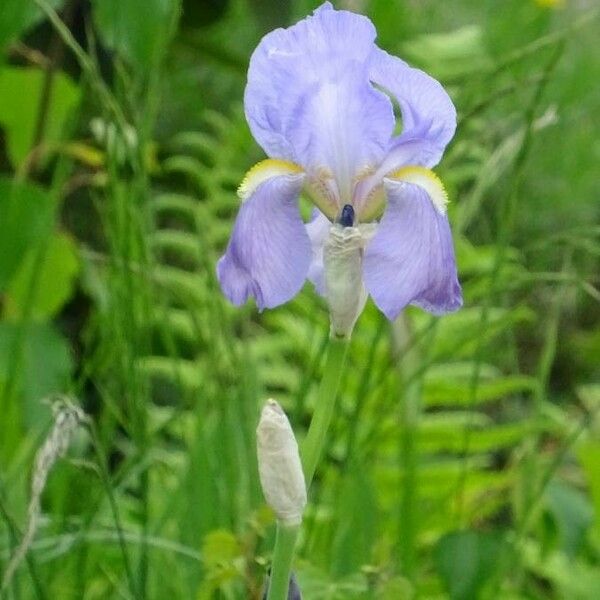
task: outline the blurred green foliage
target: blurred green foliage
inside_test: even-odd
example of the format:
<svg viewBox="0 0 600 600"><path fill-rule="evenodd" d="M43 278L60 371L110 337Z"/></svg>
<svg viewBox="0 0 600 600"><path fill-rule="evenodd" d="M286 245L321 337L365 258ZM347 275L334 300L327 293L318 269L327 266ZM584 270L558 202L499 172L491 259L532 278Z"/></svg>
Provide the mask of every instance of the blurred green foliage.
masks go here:
<svg viewBox="0 0 600 600"><path fill-rule="evenodd" d="M249 56L264 32L304 17L318 4L311 0L150 0L3 0L0 17L0 572L4 572L26 529L34 457L52 421L48 404L59 394L70 394L89 416L64 459L58 462L45 489L36 535L6 593L6 598L260 598L273 544L273 515L264 506L256 473L254 431L261 403L271 395L283 403L300 437L305 433L314 404L328 328L326 309L309 285L291 304L258 315L253 305L235 310L223 299L215 279L215 263L226 244L238 206L235 190L245 171L262 156L243 119L242 99ZM379 45L434 74L448 88L458 108L459 129L438 171L447 186L465 304L460 312L438 320L412 308L391 325L369 303L353 337L350 360L324 461L313 486L295 568L305 598L597 599L600 588L600 320L598 164L600 157L600 57L594 50L600 27L592 2L525 0L470 2L350 0L334 3L369 14L379 31Z"/></svg>

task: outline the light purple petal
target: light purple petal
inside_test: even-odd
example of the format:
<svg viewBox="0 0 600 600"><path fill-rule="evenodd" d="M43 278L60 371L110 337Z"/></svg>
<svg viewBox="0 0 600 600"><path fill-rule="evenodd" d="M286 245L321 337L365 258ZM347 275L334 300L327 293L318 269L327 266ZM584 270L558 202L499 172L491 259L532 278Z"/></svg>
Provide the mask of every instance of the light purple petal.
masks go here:
<svg viewBox="0 0 600 600"><path fill-rule="evenodd" d="M452 139L456 128L456 111L450 98L439 82L419 69L413 68L399 58L390 55L385 51L378 49L372 55L370 73L371 80L388 92L398 101L402 115L402 134L393 140L389 149L389 154L398 153L397 157L390 156L387 161L391 167L386 173L405 164L415 164L431 167L438 163L448 142ZM406 143L410 145L408 149L403 147ZM406 153L413 155L407 159Z"/></svg>
<svg viewBox="0 0 600 600"><path fill-rule="evenodd" d="M260 184L254 192L242 205L238 214L227 250L217 265L217 276L224 293L232 303L239 306L246 302L249 297L254 297L260 310L277 306L289 300L299 292L306 278L311 260L311 243L300 215L297 201L304 179L304 174L274 177Z"/></svg>
<svg viewBox="0 0 600 600"><path fill-rule="evenodd" d="M370 84L368 70L372 53L377 50L374 44L376 32L371 22L365 17L346 11L335 11L328 2L309 17L287 29L277 29L264 37L251 57L245 96L245 112L253 135L269 156L293 161L302 165L310 172L326 166L340 184L350 186L355 175L364 168L378 164L387 150L394 126L392 104L388 97ZM348 190L340 190L342 197Z"/></svg>
<svg viewBox="0 0 600 600"><path fill-rule="evenodd" d="M306 224L306 230L311 241L312 251L312 258L307 277L313 283L318 294L325 296L324 266L323 261L323 247L332 224L319 210L315 209L310 222Z"/></svg>
<svg viewBox="0 0 600 600"><path fill-rule="evenodd" d="M447 216L436 209L426 192L416 185L389 180L384 181L388 205L374 237L366 248L364 260L364 270L365 284L374 301L389 319L395 319L406 305L414 304L434 314L438 315L457 310L462 304L462 292L458 282L452 238Z"/></svg>

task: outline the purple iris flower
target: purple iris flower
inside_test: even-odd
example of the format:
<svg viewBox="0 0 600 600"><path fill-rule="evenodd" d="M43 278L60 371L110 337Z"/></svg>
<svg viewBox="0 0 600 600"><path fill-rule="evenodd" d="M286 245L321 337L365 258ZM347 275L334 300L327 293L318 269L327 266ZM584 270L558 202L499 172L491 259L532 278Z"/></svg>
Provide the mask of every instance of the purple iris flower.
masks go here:
<svg viewBox="0 0 600 600"><path fill-rule="evenodd" d="M394 319L409 303L440 315L460 308L463 299L457 276L453 244L446 211L446 192L430 168L438 163L456 128L456 111L447 93L435 79L375 46L376 30L368 18L346 11L336 11L327 1L309 17L289 28L275 30L264 37L251 57L245 96L245 114L253 135L269 157L249 171L239 190L242 203L227 250L217 265L218 279L227 298L238 306L253 296L260 310L280 305L296 295L308 277L321 295L328 295L328 274L322 254L333 229L349 227L356 232L360 265L359 284L389 319ZM297 203L302 192L317 206L310 223L304 223ZM393 104L400 106L402 130L397 135Z"/></svg>

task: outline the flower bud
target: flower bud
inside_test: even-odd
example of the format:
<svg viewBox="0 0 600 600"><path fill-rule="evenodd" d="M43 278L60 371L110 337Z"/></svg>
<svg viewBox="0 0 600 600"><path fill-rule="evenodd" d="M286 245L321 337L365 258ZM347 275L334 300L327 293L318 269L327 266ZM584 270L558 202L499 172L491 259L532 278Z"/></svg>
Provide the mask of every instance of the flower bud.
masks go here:
<svg viewBox="0 0 600 600"><path fill-rule="evenodd" d="M325 280L325 292L330 312L331 331L334 336L344 338L349 338L356 322L364 308L368 295L363 282L363 251L366 243L372 234L370 226L362 225L357 227L351 226L344 226L337 223L331 226L328 238L325 242L323 256Z"/></svg>
<svg viewBox="0 0 600 600"><path fill-rule="evenodd" d="M292 428L281 406L275 400L269 399L263 408L257 430L257 446L259 474L262 488L267 502L271 507L280 521L287 526L295 526L301 523L303 511L307 501L307 495L305 482L297 444Z"/></svg>

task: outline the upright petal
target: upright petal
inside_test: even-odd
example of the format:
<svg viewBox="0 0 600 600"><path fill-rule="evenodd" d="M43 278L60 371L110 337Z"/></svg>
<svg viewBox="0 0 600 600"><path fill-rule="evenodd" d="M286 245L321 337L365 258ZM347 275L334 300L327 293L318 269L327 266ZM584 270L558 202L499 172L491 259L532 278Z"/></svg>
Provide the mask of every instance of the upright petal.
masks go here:
<svg viewBox="0 0 600 600"><path fill-rule="evenodd" d="M223 292L234 305L242 305L251 296L255 298L259 309L272 308L289 300L299 292L306 278L311 259L311 243L300 215L297 201L304 179L304 174L275 176L261 183L241 206L227 250L217 264L217 275Z"/></svg>
<svg viewBox="0 0 600 600"><path fill-rule="evenodd" d="M371 58L370 76L372 81L391 94L399 103L402 116L402 134L393 140L389 149L390 158L385 162L394 162L384 174L405 164L415 164L430 167L438 163L448 142L452 139L456 128L456 111L450 98L439 82L419 69L413 68L399 58L390 55L378 48Z"/></svg>
<svg viewBox="0 0 600 600"><path fill-rule="evenodd" d="M245 96L245 112L253 135L269 156L291 160L302 165L310 172L327 169L343 189L339 190L342 197L349 196L354 177L363 169L378 164L385 154L394 125L392 105L388 97L370 84L368 71L370 56L376 49L374 42L376 32L368 18L349 12L333 10L327 2L310 17L287 29L275 30L264 37L251 57Z"/></svg>
<svg viewBox="0 0 600 600"><path fill-rule="evenodd" d="M364 260L365 285L377 305L389 319L395 319L406 305L414 304L434 314L442 314L456 310L462 305L462 295L457 276L453 245L449 224L446 214L435 206L425 190L417 185L385 179L385 183L388 205L375 235L366 249Z"/></svg>

